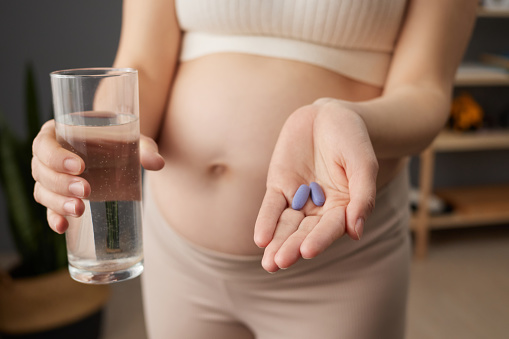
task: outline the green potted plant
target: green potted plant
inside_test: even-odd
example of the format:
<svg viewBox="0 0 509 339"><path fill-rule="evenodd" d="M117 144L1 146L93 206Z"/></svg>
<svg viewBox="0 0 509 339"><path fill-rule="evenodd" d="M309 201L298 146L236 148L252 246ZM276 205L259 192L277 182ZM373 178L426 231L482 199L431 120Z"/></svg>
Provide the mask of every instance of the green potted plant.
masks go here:
<svg viewBox="0 0 509 339"><path fill-rule="evenodd" d="M33 179L31 175L32 142L41 127L41 122L37 100L33 68L29 64L26 68L25 84L26 124L26 135L24 139L16 135L8 126L3 112L0 112L0 182L6 199L10 230L20 258L19 263L7 272L0 272L0 337L5 338L98 338L100 332L101 312L108 298L109 290L107 286L90 286L76 282L71 279L67 270L67 259L64 235L55 234L47 225L45 208L33 200Z"/></svg>

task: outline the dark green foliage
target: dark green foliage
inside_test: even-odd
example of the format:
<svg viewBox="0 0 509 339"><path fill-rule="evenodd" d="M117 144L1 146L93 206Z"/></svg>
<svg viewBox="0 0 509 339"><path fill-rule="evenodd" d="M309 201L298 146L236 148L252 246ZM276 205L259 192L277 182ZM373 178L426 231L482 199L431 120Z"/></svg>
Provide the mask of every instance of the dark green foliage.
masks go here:
<svg viewBox="0 0 509 339"><path fill-rule="evenodd" d="M24 139L14 134L6 123L4 112L0 112L0 181L7 204L10 229L17 248L22 259L21 264L16 270L16 276L31 276L53 271L66 266L67 262L65 243L64 237L53 232L47 224L45 208L34 201L33 194L34 181L31 175L32 142L41 126L33 69L31 65L27 65L25 82L26 126L27 135Z"/></svg>

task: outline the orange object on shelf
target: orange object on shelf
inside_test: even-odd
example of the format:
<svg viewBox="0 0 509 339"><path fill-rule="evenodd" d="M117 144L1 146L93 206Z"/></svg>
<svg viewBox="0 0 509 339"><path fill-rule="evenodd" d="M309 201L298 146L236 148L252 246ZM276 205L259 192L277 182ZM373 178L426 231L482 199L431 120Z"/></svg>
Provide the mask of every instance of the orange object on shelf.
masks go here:
<svg viewBox="0 0 509 339"><path fill-rule="evenodd" d="M450 124L452 129L460 131L476 130L482 126L483 120L484 112L482 108L475 100L469 92L463 92L454 98L451 107L451 111Z"/></svg>

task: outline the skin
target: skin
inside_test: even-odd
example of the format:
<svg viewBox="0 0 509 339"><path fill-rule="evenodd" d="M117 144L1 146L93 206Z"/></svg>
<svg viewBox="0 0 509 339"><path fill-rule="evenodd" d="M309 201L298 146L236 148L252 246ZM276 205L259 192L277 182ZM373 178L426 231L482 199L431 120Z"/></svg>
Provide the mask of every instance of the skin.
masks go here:
<svg viewBox="0 0 509 339"><path fill-rule="evenodd" d="M414 0L410 2L385 86L380 88L361 83L318 67L287 60L231 53L214 54L177 65L180 32L172 3L165 0L155 0L145 4L135 0L125 0L121 41L114 66L138 68L140 81L141 143L141 163L148 171L152 192L165 219L179 233L198 245L228 253L248 255L263 253L262 266L270 272L289 267L301 258L314 258L345 233L354 240L361 239L365 222L374 207L376 190L390 181L405 164L406 158L423 150L439 132L448 117L452 81L474 24L477 0ZM55 139L54 124L50 121L44 125L34 142L32 167L35 180L34 198L48 208L49 226L60 234L69 227L64 216L80 216L84 210L82 199L89 195L91 189L87 182L78 176L84 169L84 161L59 146ZM300 212L291 209L291 200L297 188L314 180L324 188L326 201L323 207L315 207L310 200Z"/></svg>

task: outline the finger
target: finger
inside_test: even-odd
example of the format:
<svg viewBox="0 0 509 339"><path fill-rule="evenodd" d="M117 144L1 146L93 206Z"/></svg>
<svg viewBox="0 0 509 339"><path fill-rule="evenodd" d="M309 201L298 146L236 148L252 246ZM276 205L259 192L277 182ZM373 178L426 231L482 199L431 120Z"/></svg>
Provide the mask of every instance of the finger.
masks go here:
<svg viewBox="0 0 509 339"><path fill-rule="evenodd" d="M33 142L32 149L33 154L45 165L55 171L58 172L78 175L82 173L85 167L84 161L77 155L65 149L57 142L55 132L55 125L53 120L50 120L43 125L39 133Z"/></svg>
<svg viewBox="0 0 509 339"><path fill-rule="evenodd" d="M274 261L279 268L284 269L288 268L299 260L301 256L300 248L304 240L320 220L320 216L312 216L304 218L298 228L284 243L275 255Z"/></svg>
<svg viewBox="0 0 509 339"><path fill-rule="evenodd" d="M338 207L327 211L324 215L323 215L318 223L304 240L300 248L300 252L303 258L308 259L314 258L321 253L345 233L345 208Z"/></svg>
<svg viewBox="0 0 509 339"><path fill-rule="evenodd" d="M140 158L142 166L147 170L151 170L155 171L159 170L163 168L165 164L164 158L158 153L158 147L156 142L151 138L141 135L140 138Z"/></svg>
<svg viewBox="0 0 509 339"><path fill-rule="evenodd" d="M34 187L34 199L39 203L43 205L52 210L58 214L65 216L71 216L78 217L82 215L85 209L85 206L82 200L80 199L59 195L47 189L39 183L37 181Z"/></svg>
<svg viewBox="0 0 509 339"><path fill-rule="evenodd" d="M330 102L334 102L338 100L336 99L326 97L322 98L320 98L314 101L313 104L314 105L322 105Z"/></svg>
<svg viewBox="0 0 509 339"><path fill-rule="evenodd" d="M358 240L362 237L365 221L374 209L376 196L376 180L378 169L378 164L368 164L359 167L349 179L349 185L350 201L347 207L346 213L347 219L347 232L352 239Z"/></svg>
<svg viewBox="0 0 509 339"><path fill-rule="evenodd" d="M56 172L47 167L35 156L32 159L32 177L43 186L57 194L68 196L73 196L79 198L85 198L89 196L91 191L90 185L85 179L63 173Z"/></svg>
<svg viewBox="0 0 509 339"><path fill-rule="evenodd" d="M278 220L287 206L287 201L282 193L269 188L266 193L264 198L255 224L254 235L254 241L256 245L262 248L266 247L272 239L275 231Z"/></svg>
<svg viewBox="0 0 509 339"><path fill-rule="evenodd" d="M266 271L271 272L275 272L280 269L276 263L275 264L274 258L283 243L287 240L289 236L295 232L305 216L302 213L291 209L286 209L281 215L275 231L273 239L270 242L265 249L263 258L262 259L262 266Z"/></svg>
<svg viewBox="0 0 509 339"><path fill-rule="evenodd" d="M47 218L49 226L56 232L60 234L62 234L67 230L69 225L67 219L61 215L57 214L57 213L50 209L47 209Z"/></svg>

